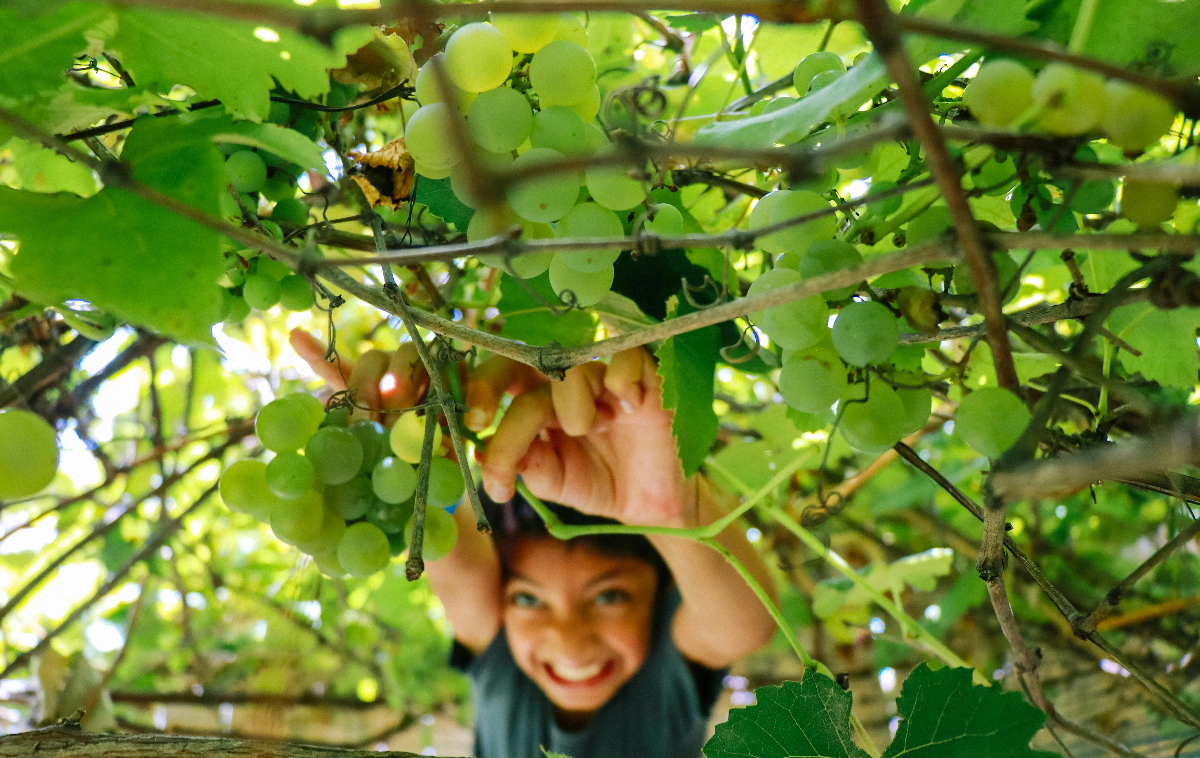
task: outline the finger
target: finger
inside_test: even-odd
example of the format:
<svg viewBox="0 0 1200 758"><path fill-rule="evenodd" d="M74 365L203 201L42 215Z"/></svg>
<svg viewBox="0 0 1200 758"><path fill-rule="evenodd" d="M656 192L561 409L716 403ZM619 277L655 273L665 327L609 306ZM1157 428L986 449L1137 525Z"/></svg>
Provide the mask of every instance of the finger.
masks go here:
<svg viewBox="0 0 1200 758"><path fill-rule="evenodd" d="M359 358L349 380L348 389L354 393L354 400L359 412L369 408L369 418L378 418L378 411L381 407L380 390L380 382L390 362L389 356L381 350L370 350Z"/></svg>
<svg viewBox="0 0 1200 758"><path fill-rule="evenodd" d="M465 400L468 410L464 418L467 428L473 431L480 431L491 425L498 410L500 402L505 394L517 396L547 381L545 377L531 367L504 356L495 356L475 367L466 383Z"/></svg>
<svg viewBox="0 0 1200 758"><path fill-rule="evenodd" d="M622 410L627 413L632 412L635 407L641 404L643 397L642 379L644 374L645 366L643 357L647 354L640 347L613 354L604 377L604 387L615 396Z"/></svg>
<svg viewBox="0 0 1200 758"><path fill-rule="evenodd" d="M543 386L516 396L489 442L481 460L481 471L485 490L495 502L505 502L513 496L518 469L522 459L542 431L555 422L554 408L549 386Z"/></svg>
<svg viewBox="0 0 1200 758"><path fill-rule="evenodd" d="M420 403L429 387L429 376L419 356L415 343L405 342L393 352L388 366L379 383L381 407L388 410L393 410L412 407ZM395 414L388 414L393 420Z"/></svg>
<svg viewBox="0 0 1200 758"><path fill-rule="evenodd" d="M657 403L661 405L662 378L658 373L658 364L649 352L639 349L642 357L643 367L642 372L643 402L653 396L658 398Z"/></svg>
<svg viewBox="0 0 1200 758"><path fill-rule="evenodd" d="M347 383L353 367L353 362L342 360L331 363L325 360L326 346L306 331L300 328L294 328L289 335L289 341L293 349L301 359L305 361L317 375L336 391L347 389Z"/></svg>
<svg viewBox="0 0 1200 758"><path fill-rule="evenodd" d="M563 381L550 383L554 411L563 430L568 436L581 436L590 431L596 419L596 398L601 392L605 365L598 362L589 363L566 370Z"/></svg>

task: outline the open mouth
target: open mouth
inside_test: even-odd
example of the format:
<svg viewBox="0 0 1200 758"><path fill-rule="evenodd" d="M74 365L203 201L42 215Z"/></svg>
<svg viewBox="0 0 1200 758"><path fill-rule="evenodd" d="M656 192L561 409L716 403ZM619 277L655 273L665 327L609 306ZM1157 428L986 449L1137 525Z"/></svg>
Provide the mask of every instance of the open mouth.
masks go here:
<svg viewBox="0 0 1200 758"><path fill-rule="evenodd" d="M548 677L557 685L565 687L582 688L595 686L610 676L615 670L616 662L611 659L605 662L578 668L558 666L553 666L548 663L543 665Z"/></svg>

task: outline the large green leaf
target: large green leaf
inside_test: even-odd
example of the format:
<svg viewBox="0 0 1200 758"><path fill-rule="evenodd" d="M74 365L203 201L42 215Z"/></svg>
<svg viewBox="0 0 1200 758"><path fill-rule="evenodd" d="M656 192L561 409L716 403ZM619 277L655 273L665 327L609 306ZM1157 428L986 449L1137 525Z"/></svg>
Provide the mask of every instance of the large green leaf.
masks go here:
<svg viewBox="0 0 1200 758"><path fill-rule="evenodd" d="M103 6L80 2L63 5L47 15L31 17L13 7L0 7L0 99L17 98L59 88L65 80L65 73L74 61L74 57L87 46L83 33L104 18L110 11Z"/></svg>
<svg viewBox="0 0 1200 758"><path fill-rule="evenodd" d="M697 131L696 142L748 148L766 147L783 141L786 135L805 136L828 117L839 106L859 106L883 89L886 84L885 68L881 58L871 55L848 71L845 75L828 86L802 97L798 101L770 113L734 121L720 121L708 124Z"/></svg>
<svg viewBox="0 0 1200 758"><path fill-rule="evenodd" d="M685 475L689 476L699 469L716 438L719 422L713 407L714 391L714 374L720 346L720 330L714 325L668 338L656 352L659 362L658 375L663 379L662 394L664 408L674 410L672 430L677 442Z"/></svg>
<svg viewBox="0 0 1200 758"><path fill-rule="evenodd" d="M947 548L935 548L930 550L901 558L889 564L875 563L862 571L867 585L879 591L892 593L892 597L899 597L906 584L920 592L929 592L935 588L937 578L950 574L953 552ZM840 608L848 605L861 606L871 603L871 596L866 589L843 577L818 583L813 594L813 610L820 617L829 617Z"/></svg>
<svg viewBox="0 0 1200 758"><path fill-rule="evenodd" d="M549 275L543 274L525 282L537 295L531 294L516 280L505 272L500 281L501 297L497 307L504 319L502 335L536 345L541 345L556 342L564 346L575 346L591 342L596 333L596 316L591 312L574 310L556 315L551 310L550 304L558 305L559 301L549 283Z"/></svg>
<svg viewBox="0 0 1200 758"><path fill-rule="evenodd" d="M900 720L894 739L883 754L883 758L962 758L1035 758L1057 754L1031 750L1029 742L1045 721L1045 714L1024 700L1021 693L1003 690L998 686L972 686L972 670L965 668L944 668L934 671L923 662L913 670L905 681L897 703Z"/></svg>
<svg viewBox="0 0 1200 758"><path fill-rule="evenodd" d="M448 223L453 223L458 230L464 232L475 211L463 203L453 192L448 178L434 180L422 177L416 181L416 201L426 206L430 212L441 218Z"/></svg>
<svg viewBox="0 0 1200 758"><path fill-rule="evenodd" d="M758 688L755 692L757 702L749 707L731 710L728 721L717 725L713 736L702 749L707 758L867 758L867 754L852 741L849 724L852 696L827 677L810 671L801 682L787 681L781 685Z"/></svg>
<svg viewBox="0 0 1200 758"><path fill-rule="evenodd" d="M1144 0L1107 0L1095 4L1090 28L1081 53L1125 66L1160 71L1170 76L1194 75L1200 71L1200 40L1194 32L1200 25L1200 0L1178 0L1174 2L1148 2ZM1035 12L1047 19L1038 35L1066 44L1075 26L1081 0L1060 0L1042 4Z"/></svg>
<svg viewBox="0 0 1200 758"><path fill-rule="evenodd" d="M370 39L369 27L348 27L335 34L335 49L331 49L310 38L290 30L184 12L132 9L119 12L117 34L108 42L141 87L156 86L163 92L180 83L191 87L203 98L219 98L230 112L258 122L266 118L270 107L269 94L275 82L305 98L314 98L329 91L328 69L344 66L346 55Z"/></svg>
<svg viewBox="0 0 1200 758"><path fill-rule="evenodd" d="M86 200L70 194L41 194L0 187L0 230L17 235L21 245L10 266L19 292L34 301L52 304L79 298L130 322L152 328L179 340L195 343L209 342L211 325L220 319L221 293L216 283L224 268L216 233L119 188L107 187ZM222 157L206 132L181 119L143 120L129 132L122 157L138 180L212 215L219 214L218 195L225 181Z"/></svg>
<svg viewBox="0 0 1200 758"><path fill-rule="evenodd" d="M1172 387L1191 388L1197 383L1200 366L1196 346L1196 331L1200 326L1200 309L1190 308L1162 310L1143 303L1118 308L1107 320L1109 328L1141 353L1139 357L1123 350L1119 353L1119 361L1130 373L1139 372L1146 378Z"/></svg>

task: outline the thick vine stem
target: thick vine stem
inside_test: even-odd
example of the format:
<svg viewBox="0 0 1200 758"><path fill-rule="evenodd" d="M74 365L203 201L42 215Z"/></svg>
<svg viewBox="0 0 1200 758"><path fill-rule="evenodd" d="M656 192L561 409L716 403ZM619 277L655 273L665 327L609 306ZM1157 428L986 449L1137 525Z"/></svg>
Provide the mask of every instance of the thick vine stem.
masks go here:
<svg viewBox="0 0 1200 758"><path fill-rule="evenodd" d="M424 572L423 548L424 530L427 507L427 497L433 449L438 423L436 411L427 410L425 418L421 458L417 473L417 481L414 497L413 527L406 566L406 578L410 581L416 581Z"/></svg>

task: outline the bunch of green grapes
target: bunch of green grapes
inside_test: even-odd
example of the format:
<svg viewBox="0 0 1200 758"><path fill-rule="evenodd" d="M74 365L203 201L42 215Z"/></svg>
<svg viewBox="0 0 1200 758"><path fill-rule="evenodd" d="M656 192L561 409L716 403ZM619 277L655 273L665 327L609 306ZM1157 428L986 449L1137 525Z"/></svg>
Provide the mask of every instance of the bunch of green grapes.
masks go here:
<svg viewBox="0 0 1200 758"><path fill-rule="evenodd" d="M241 323L253 310L266 311L277 305L289 311L308 311L314 304L311 284L305 277L294 273L287 266L264 255L259 255L246 259L233 254L233 265L225 274L230 286L225 289L223 321L230 324Z"/></svg>
<svg viewBox="0 0 1200 758"><path fill-rule="evenodd" d="M59 456L56 431L45 419L29 410L11 409L0 409L0 501L22 498L36 494L50 484L57 471Z"/></svg>
<svg viewBox="0 0 1200 758"><path fill-rule="evenodd" d="M413 465L419 461L425 421L410 414L402 417L391 432L375 421L363 420L351 423L344 407L325 412L319 401L304 393L294 393L267 403L255 418L255 430L261 444L275 455L270 461L240 460L227 467L220 480L219 491L227 506L269 524L276 537L311 555L322 570L332 575L370 576L385 568L391 557L405 549L404 529L412 514L418 475ZM465 484L458 464L440 456L431 461L428 501L430 512L454 506L464 496ZM453 546L453 538L447 542L444 528L427 530L426 541L435 540L434 553Z"/></svg>

